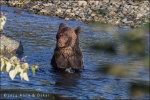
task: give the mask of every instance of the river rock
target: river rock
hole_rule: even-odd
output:
[[[107,6],[101,5],[103,6],[100,6],[99,12],[101,13],[99,14],[105,15],[109,12]]]
[[[60,0],[53,0],[53,3],[56,4],[60,4]]]
[[[72,17],[76,15],[73,13],[68,13],[68,15]]]
[[[22,54],[23,52],[23,46],[21,42],[20,40],[20,42],[13,39],[12,38],[5,35],[1,32],[0,35],[0,54],[11,53]]]
[[[46,6],[44,7],[48,6],[52,6],[54,4],[50,3],[46,3],[48,4],[43,4],[43,6]]]
[[[136,19],[138,19],[142,17],[144,15],[140,13],[138,13],[136,17]]]
[[[48,10],[44,9],[43,8],[40,12],[45,14],[48,13]]]
[[[87,10],[87,14],[91,14],[92,12],[92,11],[89,7]]]
[[[79,15],[81,18],[85,18],[84,13],[80,13]]]
[[[125,18],[121,21],[124,23],[127,23],[127,18]]]
[[[103,3],[109,3],[111,1],[109,0],[103,0]]]
[[[87,4],[87,2],[85,1],[78,1],[78,5],[81,6],[81,5],[86,6]]]
[[[94,13],[92,13],[91,16],[94,17],[97,15]]]
[[[61,9],[57,9],[56,14],[58,14],[62,12],[62,10]]]
[[[93,5],[99,5],[99,2],[101,1],[94,1],[90,0],[92,1],[88,1],[88,4]]]
[[[79,15],[80,12],[79,11],[75,11],[75,15]]]
[[[67,9],[66,12],[67,13],[71,13],[71,9]]]

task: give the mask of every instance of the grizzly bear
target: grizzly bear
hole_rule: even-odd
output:
[[[56,45],[54,52],[54,54],[51,60],[51,64],[53,68],[60,69],[65,69],[67,72],[71,72],[77,70],[82,69],[84,68],[83,63],[83,57],[79,44],[79,35],[81,31],[81,29],[82,28],[78,27],[75,29],[73,29],[69,27],[62,23],[59,26],[59,27],[56,37],[57,42]]]

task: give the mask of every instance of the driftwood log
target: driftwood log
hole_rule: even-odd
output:
[[[5,35],[1,32],[0,33],[0,54],[2,54],[6,53],[4,54],[9,53],[22,54],[23,52],[23,46],[21,42],[22,41],[17,41],[13,39],[12,38]]]

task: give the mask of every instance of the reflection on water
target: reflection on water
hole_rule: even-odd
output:
[[[146,68],[142,68],[142,63],[143,58],[140,56],[132,56],[122,55],[123,51],[119,51],[119,46],[124,42],[117,38],[122,33],[126,34],[133,29],[126,27],[120,28],[103,24],[92,23],[88,24],[76,21],[66,21],[58,18],[54,18],[45,16],[30,14],[23,12],[20,15],[13,12],[20,9],[13,8],[9,8],[5,6],[1,6],[2,10],[8,11],[7,20],[4,33],[9,36],[17,40],[21,40],[25,50],[23,55],[19,56],[20,58],[26,56],[27,56],[27,62],[31,65],[38,63],[40,68],[40,70],[34,75],[29,71],[30,82],[21,81],[19,77],[16,77],[14,81],[11,81],[7,73],[1,74],[1,89],[14,89],[18,91],[18,89],[29,89],[35,92],[37,91],[41,93],[57,94],[61,94],[66,97],[71,97],[81,99],[127,99],[132,98],[130,92],[131,83],[135,83],[139,81],[143,81],[145,83],[149,83],[149,72]],[[54,71],[51,67],[50,60],[52,56],[56,41],[55,39],[58,28],[60,23],[64,23],[71,27],[75,27],[80,26],[82,27],[82,32],[80,36],[81,44],[81,48],[83,52],[84,58],[85,69],[78,73],[71,74],[59,72]],[[132,70],[132,77],[128,76],[124,77],[117,77],[111,74],[107,74],[103,71],[99,71],[99,68],[103,68],[106,64],[111,65],[117,65],[122,66],[128,69],[128,70]],[[114,47],[117,52],[118,53],[114,54],[107,52],[107,48],[101,51],[96,50],[89,48],[95,43],[104,43],[109,40],[117,43]]]

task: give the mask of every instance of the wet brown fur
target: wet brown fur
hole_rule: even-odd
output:
[[[51,60],[51,65],[55,68],[60,68],[64,69],[68,68],[77,69],[82,69],[83,67],[83,58],[82,53],[79,46],[79,36],[81,29],[80,27],[77,27],[75,30],[71,28],[66,26],[66,25],[62,23],[59,25],[59,29],[58,32],[56,36],[57,44],[56,42],[56,47],[54,51],[54,54]]]

